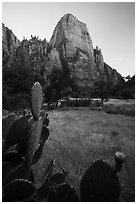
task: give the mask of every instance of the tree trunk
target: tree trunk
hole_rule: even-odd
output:
[[[58,99],[56,102],[56,107],[58,107]]]
[[[101,106],[103,106],[104,105],[103,100],[104,102],[104,98],[101,98]]]

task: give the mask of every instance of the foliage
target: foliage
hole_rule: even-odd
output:
[[[135,106],[133,105],[116,105],[118,106],[111,104],[109,105],[105,105],[104,104],[103,109],[106,113],[113,114],[120,114],[124,115],[133,116],[134,118],[135,114]]]
[[[61,101],[61,107],[67,106],[68,107],[86,107],[91,105],[91,100],[89,99],[77,98],[79,99],[69,99],[68,97],[68,99]]]
[[[114,96],[118,98],[127,99],[134,99],[135,97],[135,75],[131,77],[128,75],[128,76],[124,78],[124,82],[123,83],[118,85],[114,87],[113,92]]]
[[[45,86],[44,90],[46,102],[51,103],[49,102],[53,102],[57,105],[55,106],[58,106],[58,100],[62,98],[63,97],[67,96],[71,93],[72,87],[71,88],[72,82],[72,80],[67,72],[63,69],[58,69],[54,66],[52,70],[52,72],[49,76],[50,84],[47,86]]]
[[[94,82],[94,87],[91,91],[91,95],[96,95],[96,96],[101,98],[101,105],[103,106],[104,99],[109,98],[110,96],[110,94],[113,88],[113,84],[111,80],[112,79],[107,79],[102,76],[100,76],[98,80]]]
[[[29,41],[24,39],[20,44],[20,46],[14,50],[10,54],[6,53],[3,50],[3,107],[7,109],[20,108],[24,104],[25,108],[29,106],[30,96],[30,92],[31,88],[35,81],[37,81],[43,86],[45,83],[43,75],[44,64],[45,58],[45,53],[44,49],[46,45],[46,41],[44,40],[42,41],[35,37],[32,37]],[[16,104],[14,101],[15,98]]]

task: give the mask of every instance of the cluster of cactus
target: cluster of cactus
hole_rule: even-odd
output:
[[[120,152],[116,152],[115,157],[115,168],[111,167],[108,163],[109,162],[104,161],[101,159],[94,162],[85,172],[82,178],[81,177],[80,190],[81,200],[84,202],[115,202],[119,201],[120,194],[121,192],[121,188],[118,175],[117,174],[121,169],[125,160],[125,156],[124,154]]]
[[[117,174],[122,168],[123,164],[125,161],[125,156],[124,154],[120,152],[116,152],[115,155],[115,167],[110,166],[107,162],[101,159],[96,161],[92,163],[90,167],[88,167],[81,179],[80,184],[80,199],[78,196],[74,188],[72,188],[70,184],[65,183],[65,177],[66,175],[64,171],[60,174],[56,174],[49,179],[52,184],[52,187],[49,193],[48,197],[48,201],[53,202],[80,202],[78,201],[85,202],[115,202],[119,201],[121,191],[121,187],[118,175]],[[51,182],[51,178],[55,181],[53,183]],[[62,179],[60,178],[64,178],[64,180]],[[65,175],[64,177],[62,176]]]
[[[42,105],[43,101],[42,89],[39,83],[37,82],[32,86],[31,101],[31,113],[33,114],[28,114],[18,118],[13,114],[9,115],[8,117],[3,119],[3,140],[2,171],[3,197],[3,201],[15,201],[25,199],[31,196],[35,192],[39,190],[40,186],[37,189],[37,185],[34,182],[34,177],[32,167],[40,159],[45,141],[49,138],[49,130],[48,128],[49,120],[45,111],[41,110]],[[45,178],[42,178],[42,182],[46,182],[47,177],[51,170],[52,170],[53,162],[51,163],[46,171]]]
[[[38,201],[43,198],[50,202],[76,202],[81,201],[88,202],[95,201],[118,201],[119,199],[121,189],[119,179],[117,173],[120,171],[125,160],[125,157],[123,153],[117,152],[115,155],[115,168],[111,167],[106,161],[100,160],[95,161],[85,172],[81,179],[80,186],[80,199],[77,195],[76,191],[71,185],[66,183],[65,181],[67,173],[63,168],[62,172],[53,172],[54,168],[54,164],[55,158],[51,161],[41,179],[36,183],[33,181],[35,180],[33,172],[32,165],[36,164],[39,160],[42,154],[43,149],[45,142],[49,136],[49,131],[48,127],[49,123],[48,115],[41,109],[43,101],[42,90],[40,85],[37,81],[32,88],[31,99],[31,114],[24,113],[23,117],[17,118],[14,113],[3,120],[3,160],[2,167],[3,201]]]

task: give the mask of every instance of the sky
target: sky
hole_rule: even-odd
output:
[[[51,37],[55,27],[62,16],[68,13],[70,13],[76,17],[80,21],[86,23],[89,32],[93,43],[94,49],[97,45],[100,49],[101,48],[104,59],[105,62],[114,69],[115,69],[123,76],[131,75],[132,77],[135,73],[135,2],[2,2],[2,21],[5,25],[7,27],[12,30],[19,40],[23,40],[23,37],[30,39],[31,35],[38,36],[42,41],[45,37],[49,43]]]

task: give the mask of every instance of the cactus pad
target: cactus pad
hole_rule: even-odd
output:
[[[49,120],[46,116],[43,121],[43,125],[48,126],[49,124]]]
[[[14,113],[11,114],[7,117],[3,119],[2,120],[2,138],[5,138],[8,133],[8,132],[10,128],[17,118],[16,114]]]
[[[45,185],[47,181],[48,176],[52,174],[54,167],[55,163],[54,165],[55,161],[55,159],[53,159],[50,163],[46,169],[46,170],[43,175],[41,179],[40,179],[38,183],[35,184],[36,189],[40,191],[43,191]]]
[[[45,118],[45,116],[46,114],[44,110],[41,110],[40,112],[40,116],[43,118]]]
[[[12,166],[9,162],[4,162],[6,161],[2,162],[2,180],[3,184],[6,177],[9,173],[11,170],[12,172],[13,167]]]
[[[40,159],[42,152],[44,143],[40,143],[39,146],[35,152],[35,153],[32,160],[32,165],[33,165]]]
[[[80,190],[81,198],[82,202],[115,202],[119,200],[120,193],[121,189],[118,177],[114,169],[106,162],[102,160],[97,160],[86,170],[81,180],[80,186]]]
[[[50,193],[48,197],[48,201],[51,202],[78,202],[79,200],[79,199],[74,189],[68,184],[64,183],[65,184],[62,184],[58,186],[53,190]]]
[[[48,139],[49,135],[49,129],[44,125],[43,125],[41,134],[40,139],[40,141],[38,142],[42,143],[46,141]]]
[[[32,163],[32,160],[35,152],[36,150],[40,139],[42,128],[43,119],[40,116],[37,121],[34,121],[34,122],[31,129],[30,134],[30,135],[27,146],[26,157],[28,164],[29,165],[33,164]]]
[[[30,117],[30,115],[26,115],[26,116],[20,118],[14,122],[9,131],[5,139],[5,143],[4,144],[5,150],[9,148],[9,147],[13,145],[21,142],[24,138],[25,136],[26,138],[26,132],[29,128],[30,130],[30,127],[28,121]]]
[[[65,183],[66,175],[67,177],[67,172],[63,171],[61,172],[57,172],[52,175],[49,180],[50,184],[50,186],[55,186]]]
[[[4,199],[2,200],[7,201],[16,201],[27,197],[31,195],[35,190],[35,188],[32,184],[32,183],[27,180],[21,179],[17,179],[11,182],[7,185],[5,186],[4,191]]]
[[[22,142],[21,140],[21,143],[18,144],[16,148],[16,149],[18,153],[21,157],[25,157],[27,149],[28,138],[27,141],[25,138]]]
[[[116,152],[115,155],[115,170],[117,173],[121,171],[123,164],[125,161],[125,155],[121,152]]]
[[[37,119],[39,118],[42,105],[43,101],[42,88],[39,82],[37,82],[33,85],[32,89],[31,98],[31,106],[32,114],[35,120],[39,120]]]
[[[4,161],[6,161],[10,163],[13,167],[15,167],[19,165],[23,162],[23,160],[19,154],[17,153],[19,152],[13,151],[8,151],[10,152],[6,152],[3,157]]]
[[[121,152],[116,152],[115,155],[115,161],[119,163],[119,164],[123,164],[125,161],[125,155]]]
[[[21,164],[15,168],[11,171],[10,172],[7,176],[4,182],[4,186],[5,185],[12,181],[16,179],[28,179],[30,174],[29,170],[27,169],[26,168],[25,162]]]

